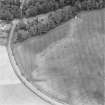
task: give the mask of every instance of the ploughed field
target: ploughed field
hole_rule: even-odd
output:
[[[13,43],[12,48],[15,59],[20,69],[21,74],[30,82],[37,88],[42,91],[42,92],[55,99],[65,103],[73,105],[77,105],[77,103],[80,103],[80,105],[103,105],[105,104],[104,89],[105,89],[104,85],[105,81],[104,82],[105,73],[104,75],[105,69],[105,64],[104,60],[105,52],[105,41],[104,43],[105,37],[105,14],[104,10],[99,10],[101,11],[93,11],[79,14],[77,18],[71,20],[63,23],[52,30],[51,30],[46,33],[41,34],[29,37],[27,37],[27,40],[24,40],[20,37],[19,38],[23,40],[17,40],[14,36],[15,41]],[[15,34],[17,34],[17,30]]]

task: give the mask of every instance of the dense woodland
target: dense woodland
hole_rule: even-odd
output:
[[[44,14],[50,12],[50,11],[54,11],[58,9],[62,8],[66,6],[71,6],[77,8],[79,9],[77,10],[88,10],[97,9],[105,7],[105,0],[29,0],[28,2],[24,2],[23,4],[23,8],[20,8],[22,3],[20,2],[22,1],[16,0],[0,0],[0,19],[3,20],[8,20],[10,21],[14,19],[26,17],[32,17],[36,16],[40,14]]]
[[[21,14],[20,6],[21,4],[19,0],[3,0],[5,1],[0,1],[0,19],[3,20],[9,20],[9,21],[14,19],[15,18],[20,18],[21,16],[20,12]]]

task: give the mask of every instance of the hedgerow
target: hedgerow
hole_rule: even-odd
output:
[[[33,36],[37,36],[42,35],[46,33],[52,29],[56,28],[58,26],[66,21],[67,21],[77,15],[78,12],[77,11],[75,7],[67,6],[61,9],[56,10],[55,12],[53,11],[43,15],[46,15],[44,16],[40,16],[40,15],[35,18],[31,18],[30,20],[32,21],[28,21],[27,19],[27,23],[21,22],[20,23],[18,26],[17,30],[18,31],[16,32],[20,34],[17,34],[18,39],[17,37],[16,41],[17,39],[17,42],[20,37],[21,41]],[[24,36],[25,31],[27,33],[28,34]],[[20,31],[21,30],[23,31]]]

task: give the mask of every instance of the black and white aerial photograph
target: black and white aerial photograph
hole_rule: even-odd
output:
[[[0,105],[105,105],[105,0],[0,0]]]

